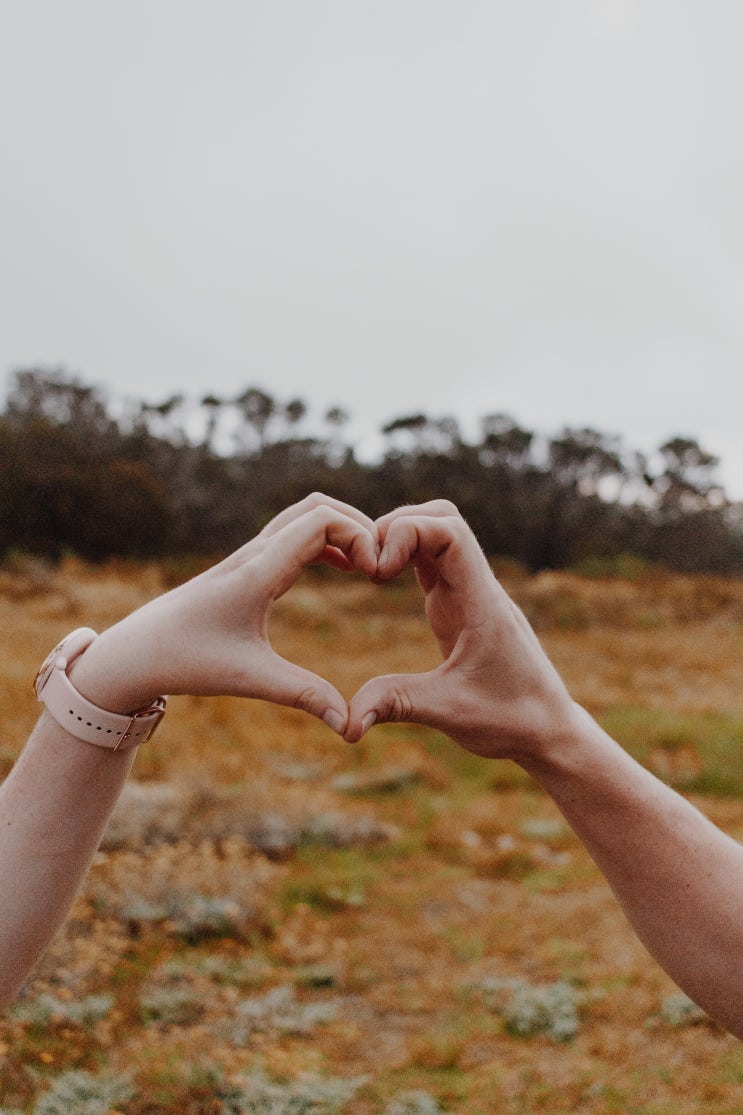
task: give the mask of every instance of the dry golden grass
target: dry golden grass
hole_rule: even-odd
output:
[[[397,1109],[412,1113],[645,1112],[655,1115],[732,1115],[743,1111],[743,1049],[710,1022],[664,1009],[676,990],[635,939],[600,875],[553,807],[514,767],[474,759],[433,733],[413,726],[380,726],[354,749],[302,714],[250,701],[174,699],[158,737],[141,754],[98,857],[67,925],[0,1026],[0,1106],[26,1111],[70,1069],[87,1070],[97,1079],[132,1072],[137,1093],[115,1106],[126,1115],[259,1111],[234,1097],[257,1069],[281,1084],[273,1113],[337,1109],[290,1103],[290,1092],[311,1078],[365,1078],[342,1110],[355,1115],[394,1111],[394,1098],[416,1090],[437,1100]],[[718,824],[743,839],[740,678],[743,643],[743,583],[648,574],[637,582],[584,580],[568,574],[527,578],[511,570],[505,576],[576,696],[661,775],[689,791]],[[307,574],[275,610],[271,632],[278,650],[323,670],[347,696],[373,673],[426,668],[439,660],[410,579],[384,589],[328,572]],[[79,622],[101,629],[164,587],[157,567],[96,569],[70,563],[57,573],[39,568],[0,575],[0,635],[13,652],[0,673],[4,728],[1,756],[8,770],[37,714],[28,680],[53,641]],[[573,1000],[578,1032],[562,1043],[547,1029],[526,1034],[495,1000],[515,979],[528,999],[559,984]]]

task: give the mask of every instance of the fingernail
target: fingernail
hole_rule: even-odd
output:
[[[369,728],[375,724],[377,720],[377,714],[374,712],[369,712],[362,720],[361,726],[363,735]]]
[[[331,708],[324,713],[322,719],[330,729],[338,734],[342,734],[346,724],[346,719],[339,713],[335,710]]]

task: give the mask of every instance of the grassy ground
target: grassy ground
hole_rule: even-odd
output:
[[[379,726],[357,747],[348,747],[305,715],[249,701],[174,699],[159,734],[143,752],[70,920],[0,1025],[0,1111],[138,1115],[332,1112],[395,1115],[597,1112],[730,1115],[743,1112],[743,1049],[690,1005],[638,944],[597,870],[551,804],[515,767],[472,758],[435,733],[411,726]],[[577,696],[633,754],[683,791],[729,833],[743,839],[740,673],[743,650],[743,584],[647,574],[631,582],[549,574],[530,579],[506,568],[503,575]],[[323,669],[346,695],[374,673],[428,667],[438,660],[410,580],[382,589],[335,574],[307,574],[274,612],[274,645],[295,660]],[[28,679],[56,637],[82,621],[100,629],[163,587],[158,568],[91,570],[71,563],[59,573],[27,568],[0,575],[0,636],[16,657],[6,658],[0,678],[4,724],[0,760],[6,772],[36,716]]]

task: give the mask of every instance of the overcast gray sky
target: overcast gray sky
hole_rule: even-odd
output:
[[[360,438],[391,418],[419,410],[464,420],[504,410],[532,429],[555,432],[567,423],[622,434],[632,448],[651,449],[672,434],[691,434],[722,457],[729,492],[743,498],[743,65],[743,5],[735,0],[10,0],[0,0],[0,372],[31,365],[61,365],[88,381],[155,402],[180,389],[192,397],[261,385],[284,401],[299,394],[318,415],[335,403],[350,409]]]

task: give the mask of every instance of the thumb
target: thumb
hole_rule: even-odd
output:
[[[283,658],[275,652],[271,651],[265,663],[260,680],[253,674],[251,695],[293,708],[300,709],[322,720],[336,733],[343,736],[348,720],[348,707],[345,700],[333,685],[318,675]]]
[[[349,742],[358,742],[373,724],[389,722],[414,722],[431,724],[429,708],[432,703],[431,697],[435,690],[434,683],[438,670],[424,673],[410,674],[394,674],[378,676],[363,685],[350,701],[348,723],[343,736]]]

